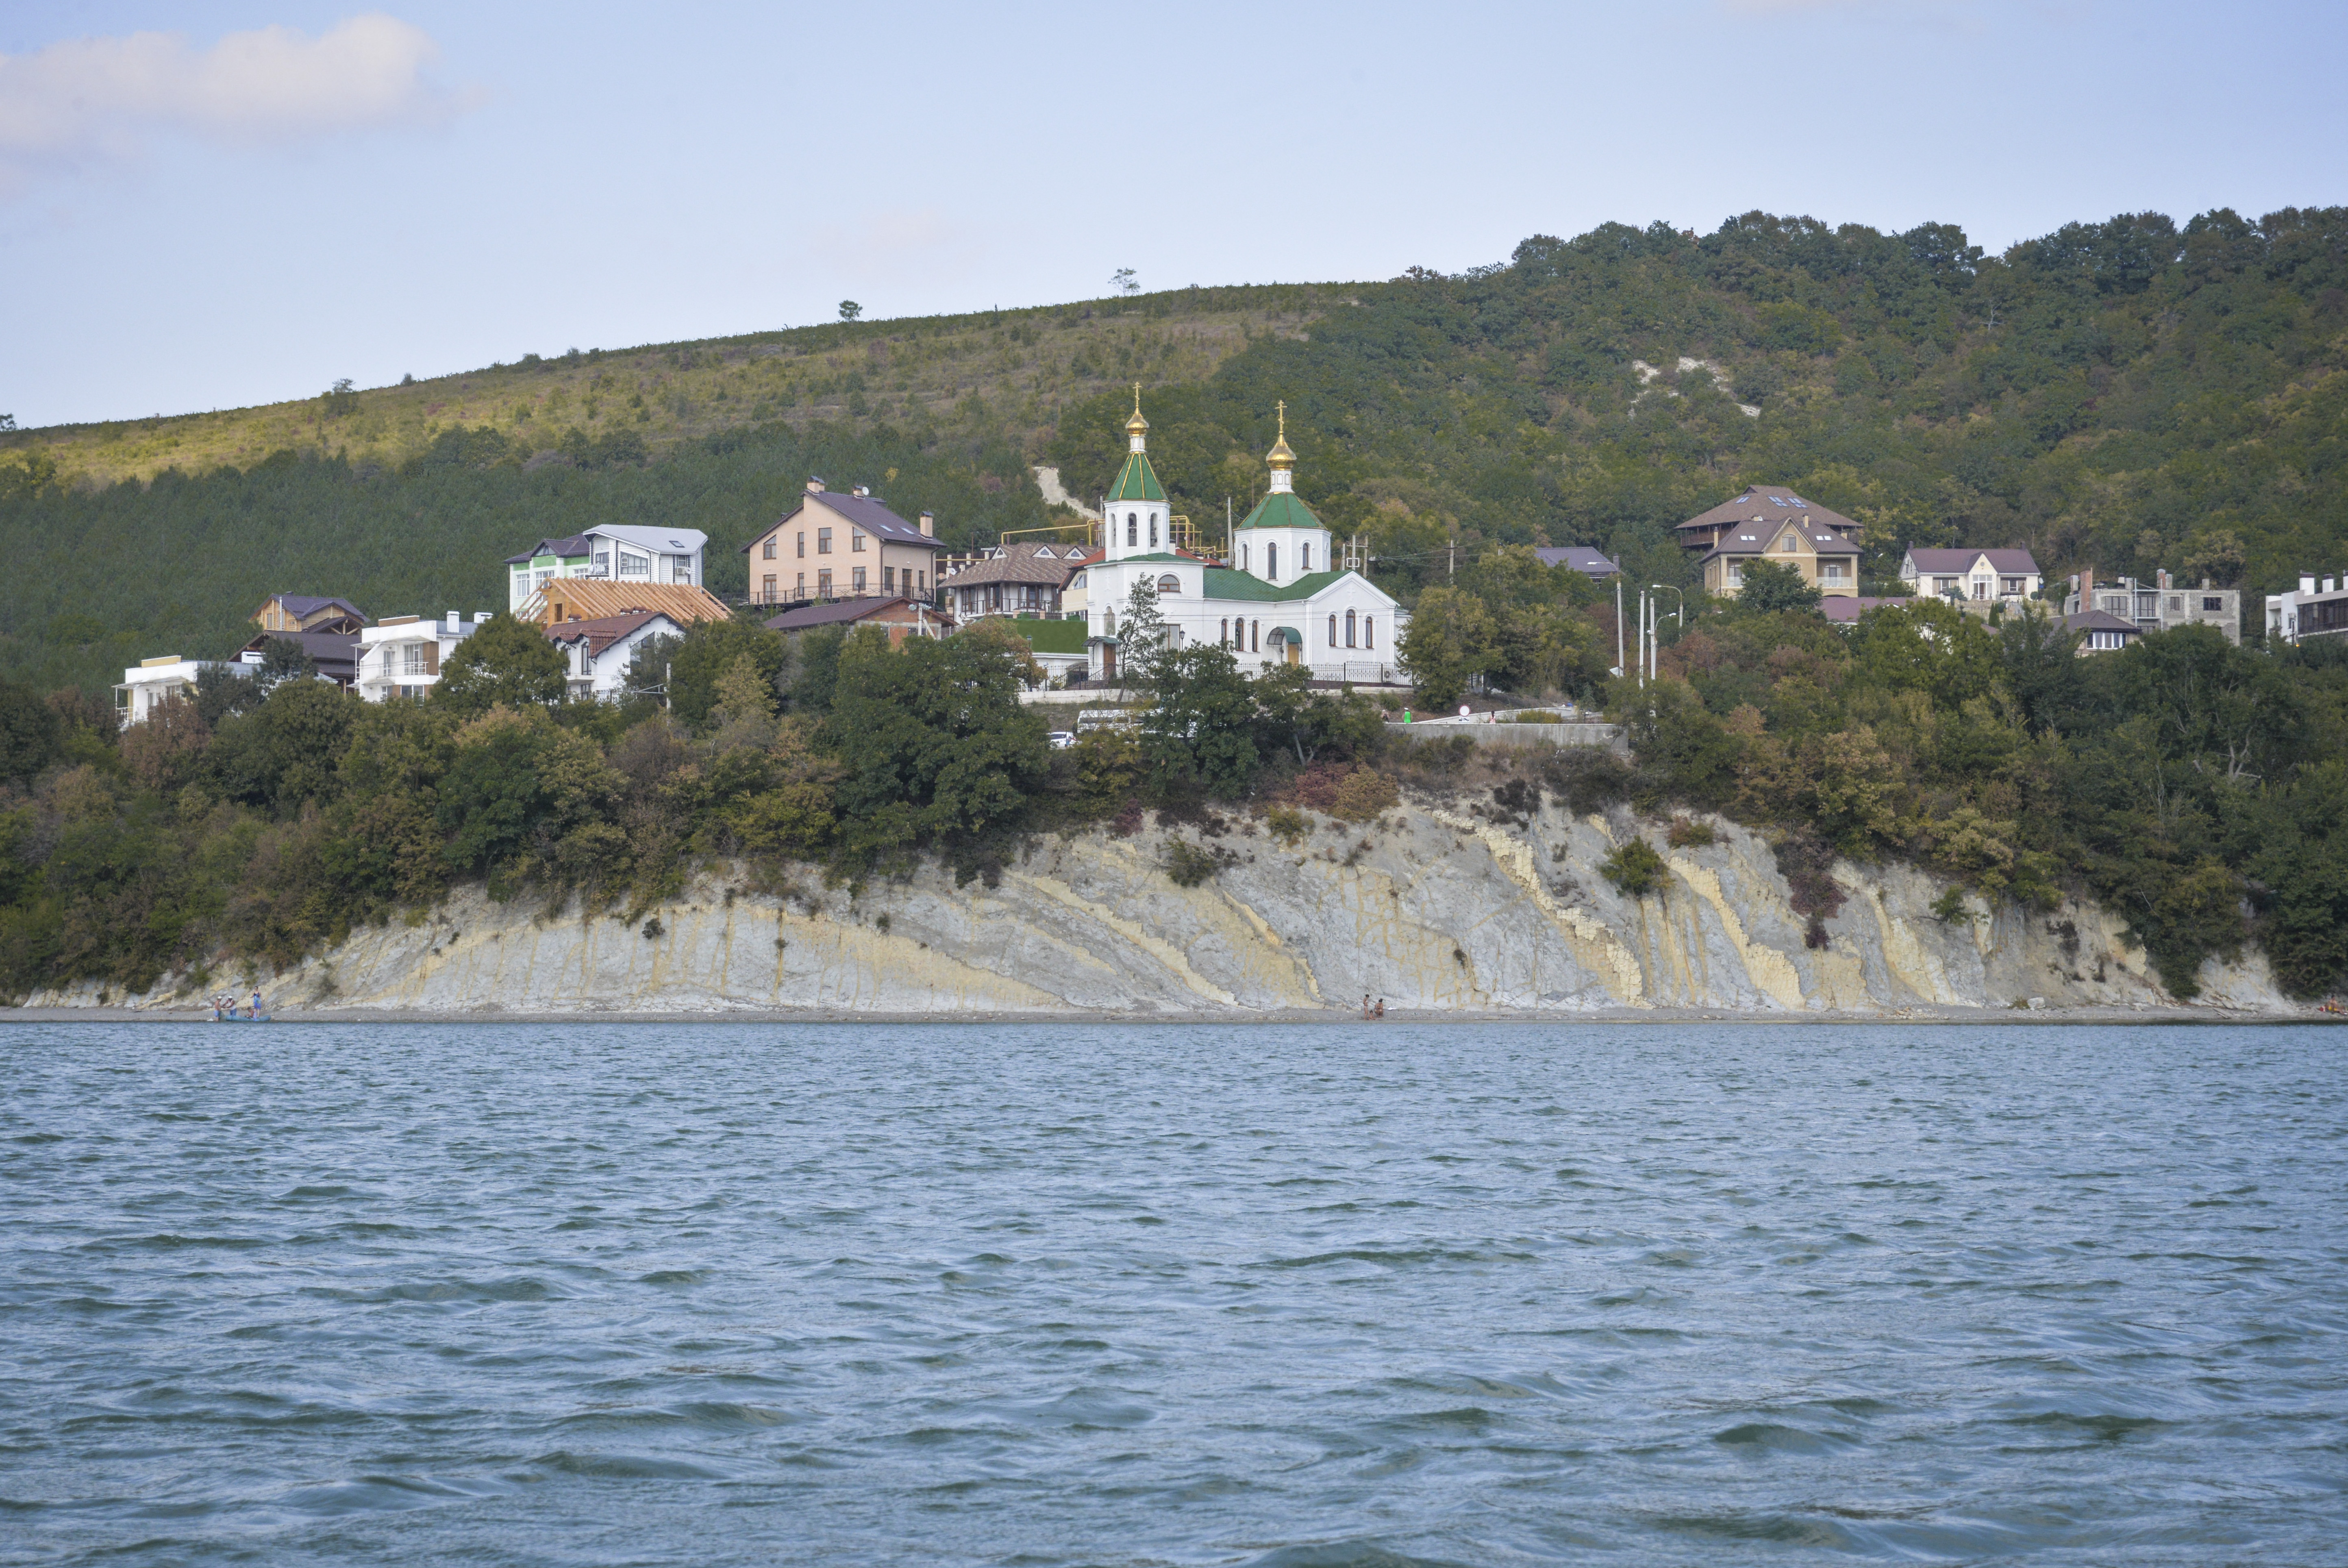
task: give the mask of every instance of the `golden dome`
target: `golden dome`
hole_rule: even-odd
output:
[[[1276,405],[1279,421],[1279,433],[1273,447],[1267,455],[1267,465],[1275,469],[1292,469],[1296,455],[1284,440],[1284,400]]]
[[[1134,413],[1126,424],[1125,428],[1128,435],[1140,435],[1149,428],[1140,410],[1140,385],[1137,382],[1134,386],[1135,404]]]

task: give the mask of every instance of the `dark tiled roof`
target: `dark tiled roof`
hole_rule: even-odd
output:
[[[348,601],[339,597],[285,594],[272,595],[273,601],[278,603],[289,614],[298,618],[304,618],[325,607],[337,606],[363,621],[366,619],[365,613]]]
[[[1732,522],[1748,522],[1757,516],[1770,522],[1807,519],[1838,530],[1855,531],[1861,526],[1849,518],[1807,501],[1784,486],[1754,485],[1741,496],[1719,505],[1677,526],[1681,530],[1724,526]]]
[[[1864,613],[1879,608],[1900,608],[1914,603],[1912,599],[1897,597],[1859,597],[1828,596],[1821,599],[1818,608],[1824,618],[1832,623],[1855,623]]]
[[[2135,623],[2099,610],[2089,610],[2062,617],[2065,630],[2074,632],[2096,631],[2118,631],[2140,635],[2143,629]]]
[[[1986,556],[1993,571],[2006,574],[2036,574],[2039,570],[2033,557],[2026,549],[1995,549],[1988,550],[1923,548],[1910,548],[1906,553],[1920,573],[1953,574],[1970,570],[1975,561]]]
[[[1704,559],[1725,554],[1746,555],[1764,554],[1783,537],[1784,527],[1755,527],[1749,524],[1740,529],[1733,528],[1717,541]],[[1817,555],[1857,556],[1859,543],[1822,527],[1797,525]],[[1775,520],[1779,523],[1793,523],[1793,518]]]
[[[660,621],[677,631],[676,623],[657,611],[636,610],[614,615],[568,621],[544,628],[550,639],[559,643],[572,643],[583,638],[588,639],[590,655],[599,655],[613,644],[625,638],[650,622]]]
[[[526,564],[540,555],[551,555],[565,559],[584,558],[592,553],[592,544],[584,535],[556,539],[542,539],[530,550],[506,559],[506,564]]]
[[[852,623],[891,609],[906,605],[908,601],[901,597],[877,597],[808,605],[785,612],[763,623],[767,628],[787,633],[821,626]]]
[[[312,658],[323,665],[331,662],[349,663],[355,659],[358,640],[355,634],[289,631],[262,633],[244,645],[246,649],[258,650],[272,640],[282,639],[295,642]]]
[[[1534,550],[1536,557],[1551,567],[1563,566],[1594,578],[1620,573],[1620,564],[1607,557],[1601,552],[1591,547],[1569,546],[1565,547],[1540,547]]]
[[[999,583],[1037,583],[1059,586],[1086,563],[1074,553],[1061,556],[1056,548],[1029,542],[1008,546],[1001,558],[981,562],[943,580],[943,586],[957,588]],[[1055,548],[1054,558],[1039,558],[1035,552],[1043,548]]]
[[[740,552],[747,554],[751,546],[788,522],[814,503],[887,542],[942,549],[942,542],[891,511],[879,498],[828,491],[803,496],[800,505],[743,547]]]

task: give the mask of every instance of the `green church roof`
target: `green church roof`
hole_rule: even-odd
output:
[[[1165,501],[1167,497],[1145,453],[1134,452],[1129,455],[1107,498],[1109,503],[1137,501]]]
[[[1284,585],[1275,585],[1247,573],[1212,567],[1205,573],[1202,597],[1207,599],[1269,603],[1307,599],[1352,573],[1344,569],[1305,574]]]
[[[1268,493],[1237,526],[1241,529],[1274,528],[1322,529],[1325,526],[1292,491]]]

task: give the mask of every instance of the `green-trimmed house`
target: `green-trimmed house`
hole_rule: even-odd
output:
[[[1234,531],[1232,561],[1225,566],[1172,547],[1169,500],[1146,455],[1147,424],[1138,400],[1126,428],[1130,451],[1105,501],[1101,558],[1086,566],[1087,671],[1093,681],[1114,683],[1122,645],[1119,630],[1136,581],[1153,583],[1159,613],[1175,645],[1203,642],[1230,648],[1251,674],[1274,664],[1307,664],[1317,678],[1378,684],[1400,680],[1395,647],[1407,616],[1395,601],[1356,572],[1336,566],[1330,532],[1292,488],[1295,456],[1284,439],[1284,409],[1280,438],[1268,455],[1269,491]]]

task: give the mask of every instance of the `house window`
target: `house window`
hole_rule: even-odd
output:
[[[1972,584],[1972,599],[1977,602],[1985,601],[1988,597],[1988,579],[1974,579]]]
[[[2181,614],[2183,609],[2183,600],[2181,595],[2170,597],[2169,607],[2171,614]]]
[[[2115,650],[2120,648],[2122,634],[2116,631],[2095,631],[2090,634],[2090,646],[2098,650]]]
[[[419,676],[427,673],[426,648],[421,643],[409,643],[403,645],[401,673],[409,676]]]
[[[1375,647],[1374,632],[1374,618],[1365,615],[1362,624],[1362,646],[1366,649]]]
[[[865,595],[867,589],[867,569],[861,565],[852,569],[851,584],[853,593],[860,597]]]
[[[680,555],[671,558],[673,568],[672,583],[689,585],[694,582],[692,557]]]
[[[593,558],[592,575],[602,578],[609,578],[611,574],[611,557],[609,552],[598,552]]]
[[[817,553],[819,555],[831,553],[832,537],[832,530],[828,527],[818,529],[817,535]]]
[[[1797,548],[1796,536],[1790,532],[1784,536],[1781,542],[1781,552],[1794,552]]]
[[[795,583],[794,597],[803,599],[807,596],[806,581],[806,575],[803,572],[797,574]]]
[[[618,553],[618,574],[622,577],[641,577],[649,579],[652,574],[652,562],[650,556],[640,556],[623,551]]]
[[[1837,562],[1829,562],[1822,564],[1821,570],[1823,581],[1838,583],[1843,580],[1844,573],[1843,563]]]
[[[2212,613],[2221,613],[2223,609],[2223,602],[2221,597],[2214,596],[2204,596],[2201,601],[2201,607],[2204,612]]]
[[[916,573],[919,583],[918,591],[926,593],[926,571]]]
[[[2001,595],[2006,597],[2021,597],[2025,591],[2024,579],[2017,577],[2007,577],[2001,580]]]
[[[865,551],[867,536],[860,531],[851,531],[851,552],[861,552]]]
[[[1267,566],[1265,574],[1267,579],[1276,581],[1278,573],[1277,567],[1277,544],[1267,543]]]
[[[536,571],[534,578],[536,587],[542,588],[554,578],[554,571],[551,568]]]
[[[881,570],[883,593],[893,594],[896,590],[896,567],[884,565]]]
[[[1345,614],[1346,633],[1344,645],[1349,647],[1355,646],[1356,624],[1355,612],[1349,609]]]
[[[807,538],[804,531],[800,531],[796,537],[796,558],[805,558],[807,552]]]
[[[1129,513],[1127,521],[1127,536],[1126,542],[1128,547],[1133,547],[1138,544],[1138,515]]]
[[[1741,586],[1742,579],[1742,563],[1732,563],[1726,565],[1726,580],[1729,586]]]
[[[764,541],[762,551],[762,558],[766,560],[777,559],[778,550],[776,539],[771,535]]]
[[[1171,573],[1166,573],[1159,578],[1157,584],[1157,593],[1162,597],[1170,597],[1179,595],[1181,591],[1181,583],[1179,577]]]
[[[829,600],[832,595],[832,573],[828,569],[819,570],[817,586],[817,594],[819,599]]]
[[[777,578],[775,574],[768,573],[762,576],[762,602],[772,603],[776,597]]]

